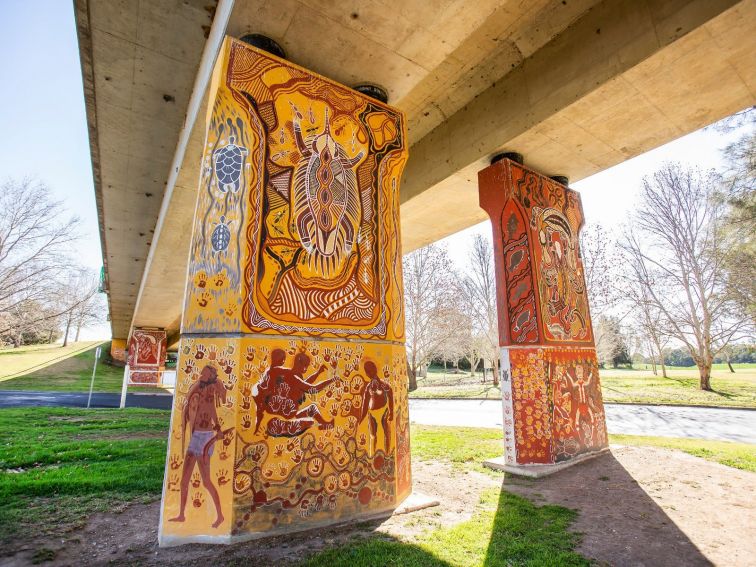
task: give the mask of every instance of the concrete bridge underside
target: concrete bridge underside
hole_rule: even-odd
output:
[[[204,135],[207,80],[223,34],[263,33],[282,44],[290,60],[350,86],[370,81],[389,90],[389,102],[406,113],[411,154],[402,184],[402,244],[406,253],[487,218],[478,206],[477,173],[497,151],[512,150],[524,154],[527,165],[548,174],[564,174],[575,182],[754,104],[756,100],[756,0],[530,0],[438,1],[405,0],[393,3],[357,0],[348,3],[307,0],[242,0],[214,3],[207,0],[75,0],[98,210],[114,337],[125,338],[132,327],[160,327],[177,334],[184,292],[187,258]]]

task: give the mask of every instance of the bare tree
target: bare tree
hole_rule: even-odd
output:
[[[607,230],[601,224],[590,224],[581,231],[581,251],[585,278],[592,314],[596,318],[607,313],[617,306],[622,298],[621,288],[617,284],[619,277],[618,268],[621,264],[621,254],[615,241]]]
[[[622,346],[622,338],[620,334],[619,324],[616,318],[601,315],[596,318],[594,327],[595,333],[596,352],[599,363],[606,367],[612,363]]]
[[[438,244],[432,244],[403,256],[403,269],[406,324],[406,344],[408,360],[409,390],[417,389],[417,378],[420,373],[424,372],[431,360],[441,353],[443,344],[454,328],[454,321],[457,313],[453,282],[455,278],[446,248]]]
[[[459,360],[465,357],[467,353],[465,347],[467,337],[470,332],[467,319],[460,307],[456,297],[455,299],[449,307],[449,311],[443,319],[443,324],[448,327],[443,330],[441,341],[439,347],[439,354],[443,360],[445,372],[447,363],[449,362],[453,363],[454,368],[458,370]]]
[[[470,319],[472,331],[472,343],[478,336],[483,357],[492,363],[494,385],[498,385],[499,346],[496,295],[496,285],[493,253],[491,244],[489,240],[480,235],[475,235],[470,244],[467,268],[459,282],[459,295],[464,305],[464,311]]]
[[[71,264],[68,254],[71,245],[77,238],[78,219],[67,215],[61,203],[53,200],[49,190],[45,185],[27,179],[20,181],[8,180],[0,187],[0,314],[5,314],[5,323],[0,331],[1,336],[14,330],[7,325],[30,325],[58,317],[63,313],[49,308],[55,297],[57,284],[69,270]],[[38,305],[36,315],[24,306]],[[22,320],[14,314],[24,313],[26,317]]]
[[[723,218],[723,205],[713,197],[720,180],[713,174],[704,175],[697,170],[687,169],[677,164],[668,164],[644,180],[640,204],[624,237],[623,246],[630,260],[628,267],[636,284],[641,286],[651,307],[660,314],[664,334],[684,344],[698,367],[701,390],[711,390],[711,366],[716,352],[738,337],[748,325],[748,318],[734,304],[727,292],[727,277],[723,268],[729,249],[721,237],[719,228]]]
[[[656,376],[657,363],[661,368],[663,377],[668,378],[664,358],[664,350],[670,341],[670,337],[664,333],[664,316],[655,301],[651,298],[648,286],[644,284],[643,279],[637,276],[644,274],[643,270],[628,270],[623,278],[624,285],[619,286],[626,300],[629,304],[634,317],[635,323],[642,336],[645,337],[652,364],[653,372]],[[627,257],[623,265],[632,264],[632,257]]]
[[[58,310],[63,312],[62,320],[64,329],[62,346],[67,347],[71,332],[75,329],[75,337],[74,341],[78,341],[81,328],[97,320],[101,317],[103,306],[98,300],[99,278],[93,271],[81,267],[71,269],[65,280],[60,283],[57,294]]]
[[[99,282],[96,278],[90,285],[89,290],[94,292],[87,301],[86,297],[74,311],[75,314],[73,322],[76,330],[74,340],[74,342],[79,342],[81,330],[102,321],[106,312],[106,307],[99,293]]]
[[[46,306],[36,301],[29,301],[18,304],[9,310],[0,313],[0,325],[6,330],[0,334],[0,345],[11,345],[15,348],[25,344],[31,344],[50,343],[59,336],[59,326],[60,320],[54,316],[54,311],[50,306]]]

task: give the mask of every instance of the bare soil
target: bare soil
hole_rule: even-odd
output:
[[[227,563],[249,565],[289,565],[318,550],[359,538],[382,535],[411,542],[428,529],[453,525],[471,518],[483,490],[497,486],[540,503],[551,503],[573,508],[581,512],[572,529],[584,535],[579,551],[599,564],[640,566],[647,565],[754,565],[756,561],[756,539],[753,534],[756,523],[756,475],[666,449],[614,446],[611,453],[580,464],[543,479],[502,478],[477,472],[457,473],[446,463],[413,461],[414,489],[441,501],[440,506],[376,521],[224,546],[192,545],[163,549],[156,547],[159,503],[129,505],[122,513],[93,515],[85,527],[64,537],[29,539],[14,556],[0,558],[0,567],[32,564],[33,559],[43,565],[222,565]]]

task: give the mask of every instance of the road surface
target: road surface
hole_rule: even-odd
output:
[[[53,392],[0,390],[0,408],[49,406],[72,407],[86,407],[87,403],[88,393],[64,392]],[[171,409],[172,401],[172,394],[127,394],[127,407],[138,407],[152,409]],[[92,393],[92,407],[107,408],[118,408],[120,403],[120,394],[110,393]]]
[[[756,410],[703,408],[672,406],[660,406],[605,404],[607,427],[610,433],[621,434],[697,438],[743,442],[756,444]],[[502,406],[499,400],[430,400],[412,399],[410,403],[410,418],[413,423],[432,425],[445,425],[502,428]]]
[[[756,411],[752,410],[683,407],[606,404],[607,425],[610,433],[693,438],[734,441],[756,444]],[[413,423],[432,425],[443,425],[498,428],[502,427],[502,411],[501,402],[497,400],[428,400],[412,399],[410,403],[410,418]],[[46,406],[86,407],[87,393],[36,392],[26,391],[0,391],[0,408],[15,407]],[[159,409],[170,409],[172,401],[171,394],[128,394],[126,406]],[[120,394],[95,393],[91,404],[96,407],[118,407]]]

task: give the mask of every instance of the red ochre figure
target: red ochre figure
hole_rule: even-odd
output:
[[[575,368],[575,379],[569,378],[574,390],[571,421],[575,424],[575,428],[579,431],[580,427],[580,423],[579,419],[582,414],[586,414],[592,425],[594,422],[594,413],[591,407],[590,401],[587,390],[594,376],[591,371],[586,378],[583,366],[578,364]]]
[[[304,407],[307,394],[316,394],[326,388],[335,381],[335,376],[317,384],[313,383],[326,369],[325,364],[307,378],[302,378],[310,363],[310,358],[306,353],[300,352],[295,356],[293,365],[290,369],[284,366],[286,355],[283,349],[274,349],[271,353],[271,365],[253,391],[253,396],[256,406],[256,421],[255,434],[257,434],[266,413],[274,416],[268,423],[266,427],[267,434],[274,437],[293,437],[303,433],[317,422],[320,429],[328,429],[333,427],[333,422],[325,419],[314,402]]]
[[[187,424],[191,432],[189,444],[186,449],[182,472],[180,510],[179,515],[169,521],[180,522],[185,521],[185,511],[191,478],[196,463],[198,465],[203,484],[213,501],[217,515],[216,521],[211,526],[216,529],[224,520],[217,490],[212,481],[210,469],[210,462],[215,442],[223,438],[228,431],[223,431],[215,408],[226,402],[226,389],[222,382],[218,380],[217,371],[214,367],[208,365],[203,368],[199,379],[188,391],[183,411],[182,432],[182,447],[186,446],[184,441]]]
[[[379,378],[376,365],[368,359],[364,364],[364,369],[370,381],[364,387],[362,394],[361,414],[359,420],[361,424],[367,416],[370,435],[370,455],[374,454],[376,449],[378,425],[380,422],[384,437],[384,452],[388,452],[390,448],[390,433],[389,422],[393,419],[394,405],[393,395],[390,385]]]

